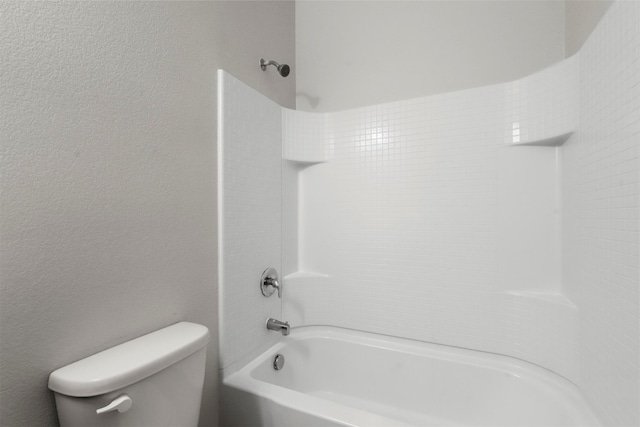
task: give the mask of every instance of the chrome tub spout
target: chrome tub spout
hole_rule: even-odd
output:
[[[276,331],[281,333],[285,336],[289,335],[290,330],[290,326],[288,322],[283,322],[273,318],[269,318],[268,320],[267,318],[266,326],[268,330],[271,330]]]

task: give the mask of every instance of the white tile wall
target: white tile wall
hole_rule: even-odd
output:
[[[537,363],[573,379],[577,372],[571,361],[576,349],[577,309],[559,295],[560,289],[557,149],[552,147],[514,147],[505,145],[505,124],[511,126],[513,91],[509,83],[323,115],[325,125],[331,127],[332,160],[300,171],[299,200],[299,272],[285,280],[284,316],[296,324],[327,324],[511,355]],[[521,122],[525,129],[538,129],[536,136],[546,139],[577,125],[570,114],[556,118],[553,126],[544,126],[546,118],[541,99],[557,96],[521,91]],[[531,87],[541,86],[540,81],[566,81],[566,75],[575,71],[574,61],[567,65],[554,67],[532,77]],[[308,131],[297,129],[300,135],[318,132],[306,113],[295,126],[310,126]],[[569,98],[561,82],[554,85],[565,108]],[[534,101],[538,104],[526,110],[537,114],[524,115],[525,108]]]
[[[509,340],[509,345],[502,347],[512,356],[535,363],[561,374],[575,382],[579,375],[578,357],[579,345],[577,338],[579,333],[579,312],[573,302],[561,293],[509,292],[501,298],[501,304],[505,309],[500,311],[506,318],[505,323],[509,333],[504,337]]]
[[[220,69],[218,73],[219,113],[218,144],[219,261],[219,291],[220,358],[221,368],[227,368],[247,355],[271,344],[278,337],[275,333],[266,330],[265,323],[268,317],[280,318],[281,310],[280,300],[275,295],[266,299],[259,290],[259,280],[263,271],[269,266],[281,270],[281,107]]]
[[[282,128],[283,136],[282,147],[283,159],[301,162],[323,162],[331,159],[333,150],[333,140],[331,132],[332,127],[330,121],[331,116],[326,114],[311,113],[287,109],[283,109],[282,120]]]
[[[581,80],[580,129],[563,147],[564,187],[564,246],[566,291],[580,308],[581,335],[579,357],[581,374],[578,383],[597,410],[607,426],[640,426],[640,295],[639,229],[640,111],[640,1],[616,1],[580,51]]]
[[[577,55],[522,79],[505,84],[505,107],[504,140],[505,144],[536,144],[554,137],[575,131],[578,125],[579,81],[579,60]]]

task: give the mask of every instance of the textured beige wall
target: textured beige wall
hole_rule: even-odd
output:
[[[212,333],[201,421],[204,426],[217,424],[217,323],[216,138],[216,68],[224,68],[285,106],[294,104],[295,74],[286,79],[260,70],[257,64],[261,55],[294,64],[294,2],[255,2],[112,2],[61,3],[0,2],[0,137],[1,163],[0,426],[35,426],[57,425],[53,394],[47,390],[48,374],[57,368],[111,346],[183,319],[208,325]]]
[[[612,4],[614,0],[565,0],[565,29],[566,33],[565,44],[565,51],[566,57],[573,55],[580,49],[600,20]]]

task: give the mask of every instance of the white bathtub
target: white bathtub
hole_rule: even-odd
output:
[[[223,426],[272,426],[276,427],[333,426],[389,427],[396,426],[531,426],[585,427],[601,425],[575,386],[555,374],[525,362],[503,356],[335,328],[321,327],[294,328],[291,334],[236,372],[224,376],[221,413]],[[285,366],[277,372],[273,367],[273,357],[279,353],[285,356]]]

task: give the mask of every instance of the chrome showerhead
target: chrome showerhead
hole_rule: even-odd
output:
[[[283,77],[287,77],[290,73],[290,69],[289,65],[285,64],[279,64],[275,61],[271,60],[267,61],[263,59],[260,59],[260,66],[263,71],[265,71],[267,66],[271,65],[275,66],[279,74]]]

